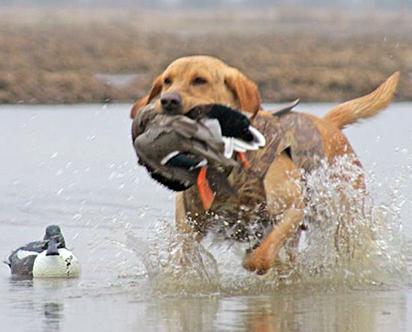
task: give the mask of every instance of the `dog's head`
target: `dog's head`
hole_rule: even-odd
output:
[[[152,87],[148,95],[138,100],[133,106],[130,117],[134,118],[140,108],[154,101],[155,101],[159,110],[173,114],[184,114],[194,107],[200,105],[215,103],[223,104],[247,112],[253,113],[260,109],[261,99],[256,84],[238,70],[225,64],[217,58],[206,56],[191,56],[177,59],[168,66],[165,71],[154,80]]]

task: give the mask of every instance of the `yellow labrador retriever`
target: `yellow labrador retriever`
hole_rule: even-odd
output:
[[[184,113],[199,105],[220,103],[253,115],[253,123],[265,136],[268,143],[262,150],[248,153],[251,168],[235,170],[227,176],[231,184],[237,191],[237,197],[230,197],[217,193],[213,205],[206,212],[200,203],[198,192],[192,187],[176,195],[176,220],[178,229],[185,232],[196,232],[200,237],[211,228],[219,230],[219,225],[228,225],[225,236],[238,240],[250,241],[251,235],[255,240],[251,250],[247,252],[243,265],[249,270],[262,274],[272,267],[277,260],[279,251],[288,239],[297,238],[304,215],[304,201],[302,195],[301,169],[311,171],[317,167],[321,158],[332,164],[336,157],[355,153],[341,130],[356,121],[374,116],[391,102],[399,80],[399,72],[395,73],[373,92],[365,96],[346,102],[335,107],[322,118],[309,114],[289,112],[283,115],[275,116],[262,110],[260,97],[256,84],[238,70],[213,57],[205,56],[190,56],[175,60],[155,79],[148,95],[140,99],[133,106],[130,117],[134,118],[141,108],[149,103],[155,103],[157,108],[165,111],[177,110]],[[356,187],[364,187],[363,177],[359,176],[352,184]],[[360,165],[356,157],[353,162]]]

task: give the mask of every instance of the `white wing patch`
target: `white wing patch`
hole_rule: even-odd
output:
[[[207,159],[202,159],[198,164],[193,167],[190,168],[190,170],[203,167],[207,165]]]
[[[38,253],[34,251],[30,251],[21,249],[17,251],[17,255],[18,259],[22,260],[23,259],[29,256],[36,256],[40,253]]]
[[[249,126],[249,130],[253,135],[255,139],[254,140],[255,144],[259,147],[263,147],[266,143],[266,139],[265,138],[260,131],[253,127],[254,126]]]
[[[174,151],[168,154],[161,160],[161,164],[164,165],[168,163],[166,162],[170,162],[169,161],[180,153],[180,151]]]
[[[222,139],[224,143],[224,156],[227,158],[231,158],[233,154],[234,150],[233,138],[229,137],[222,137]]]
[[[243,140],[232,137],[227,137],[223,136],[222,139],[224,143],[225,147],[224,154],[226,158],[231,158],[234,151],[239,152],[245,152],[251,150],[256,150],[262,147],[267,143],[264,137],[255,127],[249,126],[249,130],[252,134],[255,139],[251,142],[247,142]]]

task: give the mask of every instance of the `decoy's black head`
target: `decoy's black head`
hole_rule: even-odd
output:
[[[45,249],[47,249],[47,254],[45,255],[58,255],[58,249],[61,248],[65,248],[65,241],[63,235],[59,226],[57,225],[51,225],[46,228],[44,239],[45,243],[46,241]]]

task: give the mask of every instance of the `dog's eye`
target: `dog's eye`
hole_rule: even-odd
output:
[[[164,79],[164,84],[167,85],[173,84],[172,83],[172,82],[171,78],[167,77]]]
[[[207,83],[207,80],[205,78],[201,77],[196,77],[192,80],[192,84],[195,85],[203,85]]]

